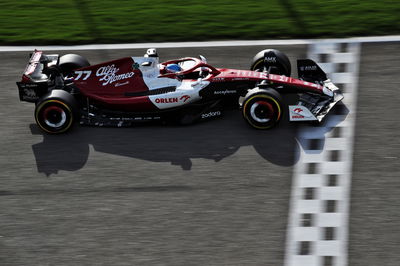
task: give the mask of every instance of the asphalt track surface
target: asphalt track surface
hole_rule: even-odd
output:
[[[258,131],[247,127],[238,110],[228,111],[223,118],[191,126],[143,126],[132,128],[105,128],[77,127],[68,134],[57,136],[44,135],[34,123],[32,104],[19,102],[15,81],[19,80],[28,58],[27,52],[0,52],[0,114],[2,118],[0,137],[0,265],[283,265],[288,209],[293,165],[298,161],[296,131],[301,126],[284,122],[271,131]],[[361,51],[361,59],[350,222],[349,265],[397,265],[400,260],[399,208],[398,195],[400,184],[398,125],[399,73],[400,43],[363,44]],[[162,60],[186,56],[205,55],[211,65],[247,69],[252,55],[267,46],[159,49]],[[145,50],[111,50],[77,51],[94,63],[125,56],[141,56]],[[274,46],[288,54],[292,62],[306,55],[306,45],[293,46]]]
[[[400,121],[399,117],[400,109],[399,105],[400,93],[400,42],[388,44],[363,44],[361,50],[360,70],[355,138],[350,214],[349,265],[388,265],[392,266],[399,265],[400,259],[400,204],[399,200],[400,182]]]

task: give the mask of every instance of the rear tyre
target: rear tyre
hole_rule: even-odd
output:
[[[58,65],[61,70],[63,75],[66,76],[70,76],[72,75],[74,70],[85,67],[90,66],[90,64],[88,60],[84,57],[76,54],[68,54],[61,56],[59,59],[59,63]]]
[[[37,102],[35,110],[35,119],[38,126],[44,131],[51,134],[57,134],[65,132],[71,128],[76,118],[76,113],[77,109],[75,100],[72,95],[71,95],[65,91],[59,90],[54,90],[49,93],[45,95]]]
[[[276,74],[281,75],[290,76],[291,72],[291,66],[289,58],[285,54],[278,50],[274,49],[267,49],[261,51],[253,58],[250,70],[261,72],[270,69],[270,74]]]
[[[280,121],[282,116],[283,110],[283,106],[281,97],[278,92],[273,89],[264,89],[256,88],[249,91],[246,96],[242,104],[242,113],[244,118],[248,124],[254,128],[259,129],[268,129],[273,127],[277,125]]]

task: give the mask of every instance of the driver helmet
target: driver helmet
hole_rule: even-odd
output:
[[[168,64],[166,67],[166,71],[169,73],[174,73],[179,72],[183,69],[177,64]]]

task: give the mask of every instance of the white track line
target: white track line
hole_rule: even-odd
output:
[[[321,67],[328,73],[334,83],[340,83],[344,91],[344,104],[349,110],[347,116],[343,114],[336,115],[330,114],[322,127],[306,127],[300,130],[298,138],[300,145],[300,156],[294,170],[287,234],[285,266],[347,266],[348,222],[350,193],[354,131],[360,47],[360,43],[333,43],[322,41],[309,45],[309,57],[317,62],[323,57],[325,63],[320,63]]]
[[[139,43],[117,44],[94,44],[86,45],[64,46],[0,46],[0,52],[32,51],[36,49],[47,51],[55,51],[62,50],[66,51],[75,50],[104,50],[113,49],[111,50],[120,49],[143,49],[152,47],[157,48],[178,48],[201,47],[224,47],[255,46],[288,45],[305,45],[317,42],[338,43],[348,43],[371,42],[389,42],[400,41],[400,35],[394,35],[392,36],[362,37],[339,39],[323,39],[319,40],[305,39],[279,40],[254,40],[232,41],[219,41],[197,42],[176,42],[154,43]]]

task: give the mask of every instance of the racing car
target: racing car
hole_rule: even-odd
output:
[[[336,103],[344,99],[340,89],[331,82],[324,71],[313,61],[309,59],[297,60],[298,78],[291,77],[291,65],[287,55],[275,49],[264,49],[254,56],[249,70],[218,68],[208,64],[205,57],[187,57],[161,62],[156,49],[150,48],[143,57],[127,57],[92,65],[82,55],[70,54],[60,56],[56,54],[45,54],[41,51],[35,50],[31,55],[21,81],[17,82],[20,100],[35,103],[34,117],[38,126],[44,131],[52,134],[66,132],[78,121],[81,125],[126,127],[142,122],[156,121],[188,124],[221,116],[227,102],[239,107],[246,122],[255,129],[269,129],[278,124],[285,109],[288,108],[290,121],[321,121]],[[282,97],[288,93],[297,94],[297,101],[290,105],[285,103]]]

